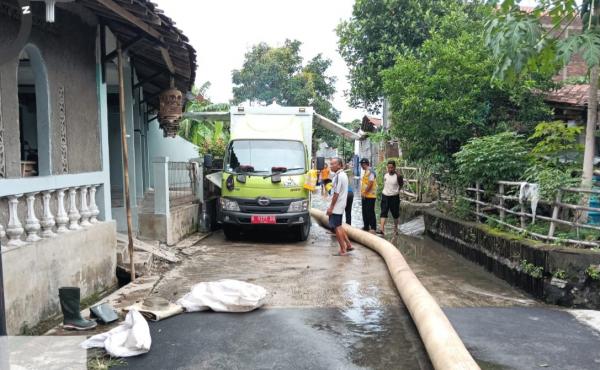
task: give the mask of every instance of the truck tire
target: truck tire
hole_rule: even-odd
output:
[[[233,241],[239,240],[240,236],[240,230],[236,227],[232,225],[224,224],[223,229],[226,239]]]
[[[297,235],[298,233],[298,240],[301,241],[306,241],[308,238],[310,233],[311,223],[312,222],[309,222],[302,225],[298,226]]]

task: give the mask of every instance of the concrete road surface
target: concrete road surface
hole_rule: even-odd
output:
[[[154,289],[153,295],[175,300],[185,294],[195,283],[225,278],[242,280],[261,285],[269,291],[268,304],[261,309],[247,314],[233,314],[205,312],[184,314],[150,325],[153,343],[149,354],[129,359],[125,368],[143,369],[430,369],[431,365],[410,316],[399,298],[383,262],[378,255],[359,245],[349,258],[332,256],[337,247],[334,237],[314,223],[309,241],[302,243],[293,242],[286,233],[256,233],[245,236],[243,241],[230,243],[219,232],[189,248],[190,259],[164,276]],[[429,239],[402,236],[391,240],[397,244],[423,283],[444,309],[471,352],[484,369],[600,369],[600,335],[565,311],[540,304],[482,269]]]

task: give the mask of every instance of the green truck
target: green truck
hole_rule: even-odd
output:
[[[222,170],[206,177],[222,189],[217,203],[216,216],[227,238],[233,240],[237,239],[244,230],[255,229],[283,229],[293,233],[298,240],[303,241],[308,238],[311,226],[310,210],[312,193],[303,186],[308,181],[311,161],[313,122],[350,139],[357,139],[358,135],[334,122],[314,112],[312,107],[285,107],[274,104],[268,106],[234,107],[227,112],[187,113],[187,117],[196,119],[229,121],[230,141],[227,147]]]

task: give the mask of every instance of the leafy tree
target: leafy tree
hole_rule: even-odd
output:
[[[412,161],[427,158],[432,162],[452,162],[452,157],[470,138],[488,135],[508,130],[529,133],[539,120],[547,119],[550,112],[539,95],[532,93],[532,88],[543,84],[550,79],[539,79],[526,75],[513,85],[502,83],[490,84],[495,65],[485,48],[482,34],[483,18],[487,8],[480,8],[477,16],[461,11],[454,11],[440,19],[439,25],[431,31],[430,36],[416,52],[407,52],[398,57],[395,65],[382,73],[385,93],[391,103],[392,123],[392,133],[401,140],[404,157]]]
[[[218,156],[224,155],[225,147],[228,141],[229,136],[227,131],[223,122],[216,122],[202,121],[188,118],[183,120],[180,124],[179,133],[180,136],[198,146],[201,155],[209,153]],[[206,98],[206,93],[210,86],[210,82],[206,82],[200,87],[194,87],[192,91],[194,98],[187,101],[186,108],[186,112],[204,112],[229,111],[229,104],[213,104],[210,100]]]
[[[429,31],[440,16],[448,13],[449,9],[456,7],[462,1],[456,0],[449,1],[435,0],[356,0],[351,19],[340,23],[337,28],[339,52],[346,62],[350,70],[350,80],[349,103],[354,107],[363,107],[377,113],[381,107],[381,99],[383,95],[383,84],[379,73],[393,65],[398,54],[407,50],[413,50],[419,47],[429,36]]]
[[[491,17],[486,30],[486,43],[490,48],[497,62],[495,77],[502,80],[517,81],[522,74],[532,71],[546,72],[555,70],[557,65],[568,63],[574,54],[579,53],[583,58],[589,68],[588,114],[587,118],[585,150],[583,164],[582,187],[591,187],[593,172],[593,162],[595,150],[595,129],[598,113],[598,66],[600,59],[600,1],[594,0],[575,1],[571,0],[551,0],[539,1],[532,11],[522,11],[515,0],[503,0],[499,10]],[[566,28],[579,17],[582,21],[584,32],[566,34]],[[550,18],[553,27],[549,30],[544,29],[541,23],[542,16]]]
[[[524,137],[513,132],[503,132],[498,134],[472,139],[466,144],[455,155],[458,172],[464,183],[472,183],[476,181],[480,182],[484,187],[484,189],[491,189],[495,187],[495,183],[501,180],[508,181],[521,179],[523,173],[529,164],[529,149],[526,141]]]
[[[536,144],[531,151],[533,163],[525,172],[525,179],[530,182],[534,182],[540,184],[540,194],[543,199],[554,200],[557,190],[564,187],[576,187],[578,180],[574,175],[581,166],[583,146],[577,140],[583,128],[578,126],[570,127],[562,121],[542,122],[537,125],[533,134],[527,140]],[[576,198],[569,201],[577,202]]]
[[[265,43],[260,43],[254,46],[246,53],[244,63],[241,69],[232,71],[234,101],[236,104],[245,101],[264,103],[271,103],[274,99],[279,104],[289,106],[311,106],[319,113],[337,122],[340,113],[333,106],[331,102],[335,91],[336,78],[327,74],[331,61],[319,54],[303,65],[303,60],[300,54],[301,41],[287,39],[282,47],[272,47]],[[315,136],[322,139],[331,144],[335,142],[336,135],[320,127],[315,127]]]

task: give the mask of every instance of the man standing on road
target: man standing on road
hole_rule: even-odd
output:
[[[383,235],[385,234],[385,224],[387,216],[390,211],[394,220],[394,234],[398,235],[398,225],[400,200],[399,193],[403,185],[403,177],[397,173],[395,161],[391,160],[387,164],[387,172],[384,176],[383,181],[383,186],[381,202],[380,229],[377,233]]]
[[[351,217],[353,201],[354,198],[352,181],[350,180],[352,177],[352,171],[349,165],[350,164],[346,164],[346,168],[345,172],[348,179],[348,192],[346,205],[345,212],[345,220],[346,224],[351,225]]]
[[[376,199],[376,192],[375,173],[369,166],[369,159],[363,158],[360,162],[363,171],[363,175],[361,178],[361,198],[363,222],[364,223],[363,230],[375,233],[376,229],[375,203]]]
[[[335,232],[336,238],[340,246],[340,251],[334,255],[343,256],[347,255],[347,251],[353,250],[352,246],[346,233],[342,226],[342,218],[346,207],[348,187],[348,179],[343,170],[343,161],[339,158],[333,158],[330,164],[331,169],[335,174],[333,181],[333,195],[330,206],[327,211],[327,215],[329,216],[329,228]]]

